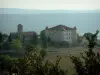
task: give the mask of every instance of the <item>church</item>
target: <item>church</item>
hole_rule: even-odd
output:
[[[19,24],[17,26],[17,32],[12,32],[11,31],[10,36],[12,40],[19,38],[23,43],[30,43],[33,38],[34,35],[38,35],[37,34],[35,31],[31,31],[23,32],[23,25]]]

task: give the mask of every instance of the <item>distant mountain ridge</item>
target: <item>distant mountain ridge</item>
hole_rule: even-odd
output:
[[[100,10],[40,10],[30,9],[26,9],[12,8],[0,8],[0,14],[40,14],[53,13],[100,13]]]

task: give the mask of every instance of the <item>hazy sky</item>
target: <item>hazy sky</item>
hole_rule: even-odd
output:
[[[62,9],[62,10],[100,10],[100,0],[0,0],[0,8],[21,8],[21,9],[57,10],[57,9]],[[100,29],[99,22],[100,22],[99,19],[97,19],[97,17],[95,17],[93,18],[93,21],[90,22],[91,23],[90,26],[88,26],[88,27],[92,27],[91,30],[93,30],[93,26],[92,25],[94,23],[94,26],[96,24],[96,21],[98,21],[97,23],[98,23],[96,29]],[[81,26],[81,28],[83,27],[84,28],[84,27],[87,27],[88,24],[88,22],[87,22],[87,25],[83,25],[83,26]],[[6,28],[6,23],[4,27]],[[80,28],[80,32],[82,32]],[[90,19],[87,17],[87,19]],[[95,20],[96,18],[97,20]],[[64,22],[66,22],[65,20]],[[10,20],[10,19],[7,19]],[[96,14],[95,15],[96,15]],[[82,18],[81,18],[82,19]],[[74,20],[73,20],[74,21]],[[88,21],[88,20],[87,21]],[[10,21],[9,21],[10,22]],[[52,22],[53,22],[53,21]],[[1,23],[2,23],[2,22]],[[19,22],[18,22],[19,23]],[[83,23],[83,22],[82,23]],[[81,25],[81,24],[80,24]],[[77,25],[76,25],[77,26]],[[16,26],[15,26],[16,27]],[[2,28],[2,27],[1,28]],[[85,31],[85,30],[84,31]]]
[[[20,8],[29,9],[33,9],[48,10],[63,9],[66,10],[91,10],[100,9],[100,0],[0,0],[0,8]]]

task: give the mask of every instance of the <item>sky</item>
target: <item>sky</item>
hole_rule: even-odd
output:
[[[29,9],[44,10],[83,10],[81,11],[86,10],[100,10],[100,0],[0,0],[0,8],[16,8],[25,9]],[[86,26],[81,26],[84,27]]]
[[[55,10],[59,9],[66,10],[96,10],[100,9],[100,0],[0,0],[0,8],[15,8],[28,9],[32,9],[47,10]]]

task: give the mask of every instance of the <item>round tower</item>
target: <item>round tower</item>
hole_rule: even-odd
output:
[[[22,35],[23,30],[23,26],[20,24],[19,23],[17,28],[18,32],[18,37],[22,42],[23,37],[23,33]]]
[[[23,26],[20,24],[18,24],[18,28],[16,29],[18,29],[18,33],[23,32]]]

